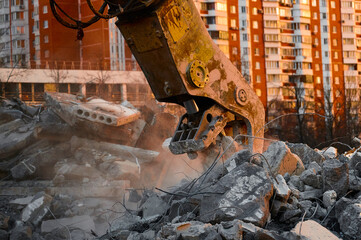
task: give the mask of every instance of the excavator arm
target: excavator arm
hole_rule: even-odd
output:
[[[157,100],[161,102],[175,103],[184,106],[187,112],[182,116],[169,146],[172,153],[176,154],[191,153],[203,150],[211,145],[219,134],[235,136],[239,134],[253,136],[243,138],[243,143],[247,144],[252,152],[261,152],[263,148],[263,130],[259,130],[264,126],[265,113],[262,103],[249,85],[236,68],[211,39],[199,14],[192,0],[105,0],[99,11],[95,8],[91,0],[87,0],[88,5],[95,15],[93,21],[103,18],[117,17],[116,25],[120,30],[144,74]],[[57,5],[51,5],[54,14],[60,16],[57,12]],[[82,23],[78,21],[72,28],[82,28]],[[105,7],[109,8],[105,14]],[[51,3],[56,1],[50,0]]]

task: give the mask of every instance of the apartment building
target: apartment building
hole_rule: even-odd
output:
[[[124,40],[119,31],[114,24],[115,19],[108,21],[101,20],[84,30],[84,38],[81,40],[77,39],[77,30],[68,29],[60,24],[54,17],[51,11],[48,0],[0,0],[0,31],[1,35],[0,42],[0,59],[3,67],[10,67],[20,64],[34,68],[90,69],[109,70],[140,70],[130,51],[125,44]],[[56,2],[69,16],[82,21],[87,21],[94,15],[89,8],[85,0],[64,0]],[[97,0],[92,2],[100,4],[103,1]],[[59,11],[63,18],[65,16]]]
[[[283,107],[304,112],[315,112],[320,114],[333,115],[338,122],[345,121],[346,111],[356,115],[355,108],[359,103],[360,96],[361,52],[361,0],[266,0],[262,1],[256,0],[239,0],[239,10],[241,59],[242,73],[250,77],[255,91],[267,108],[270,119],[280,112],[277,105],[271,105],[277,100],[283,103]],[[297,107],[297,98],[300,93],[307,103]],[[302,91],[295,93],[298,89],[302,89]]]

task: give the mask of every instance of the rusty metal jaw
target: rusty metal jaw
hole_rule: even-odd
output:
[[[222,133],[228,122],[233,121],[234,119],[234,115],[228,111],[218,105],[214,105],[206,110],[192,115],[184,114],[181,118],[177,128],[169,146],[171,152],[174,154],[192,153],[206,149],[210,145],[215,142],[218,135]]]

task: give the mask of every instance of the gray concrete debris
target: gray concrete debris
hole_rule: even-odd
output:
[[[314,168],[310,168],[306,170],[300,175],[300,179],[306,184],[315,188],[321,188],[322,186],[320,179],[321,181],[321,176],[319,176],[316,174],[316,170]]]
[[[10,235],[9,240],[32,240],[32,231],[31,227],[27,226],[26,226],[21,225],[16,227],[11,231]]]
[[[349,188],[350,190],[361,191],[361,177],[359,177],[358,178],[357,173],[355,173],[355,170],[349,170]]]
[[[49,169],[61,158],[66,158],[70,156],[70,143],[61,143],[54,145],[49,149],[49,148],[40,149],[35,153],[31,155],[27,155],[20,159],[18,164],[11,169],[11,174],[14,179],[19,180],[25,179],[33,175],[40,177],[45,175],[50,174]]]
[[[276,192],[276,197],[277,197],[285,202],[287,201],[291,193],[291,191],[288,186],[285,180],[282,175],[278,174],[276,177],[276,180],[272,179],[273,181],[273,185]]]
[[[287,145],[291,151],[293,153],[297,155],[302,161],[306,167],[312,162],[314,161],[319,164],[321,165],[325,158],[318,152],[309,147],[308,145],[300,143],[287,143]]]
[[[345,207],[344,209],[340,211],[340,205],[339,207],[338,205],[338,212],[339,210],[340,212],[338,218],[338,222],[343,233],[349,237],[355,239],[360,239],[361,233],[361,217],[360,219],[361,213],[361,200],[355,200],[355,201]]]
[[[303,164],[301,160],[297,155],[293,154],[284,142],[279,141],[273,143],[268,147],[267,151],[263,153],[264,156],[268,161],[274,174],[279,174],[284,175],[287,171],[291,175],[295,174],[296,175],[300,175],[305,169]],[[265,169],[269,168],[267,163],[263,161],[263,165]]]
[[[273,193],[273,188],[272,183],[268,175],[261,167],[248,163],[244,163],[219,180],[217,183],[209,188],[210,191],[219,194],[204,195],[200,209],[200,218],[202,222],[221,221],[228,221],[236,218],[245,221],[253,223],[259,226],[263,226],[267,221],[269,214],[269,201]]]
[[[314,169],[316,173],[317,174],[321,174],[322,170],[321,166],[316,162],[315,161],[311,162],[308,166],[308,169]]]
[[[128,160],[137,163],[137,160],[141,164],[147,162],[152,162],[159,154],[159,152],[148,150],[127,146],[116,144],[99,141],[92,140],[81,138],[74,136],[70,141],[72,152],[76,152],[77,149],[81,147],[85,147],[99,151],[106,152],[115,156],[118,156],[125,160]]]
[[[243,222],[239,220],[235,220],[231,222],[222,222],[218,225],[218,229],[217,230],[223,239],[227,240],[242,239],[243,234],[242,227]]]
[[[70,218],[66,218],[51,220],[43,221],[41,225],[41,232],[44,233],[49,233],[54,231],[58,229],[66,228],[75,229],[80,229],[88,233],[95,229],[95,226],[93,221],[91,217],[87,215],[82,215],[84,216],[75,216]]]
[[[302,180],[301,182],[300,176],[299,176],[294,175],[290,177],[290,181],[288,183],[291,187],[295,187],[296,188],[300,191],[304,191],[304,184]]]
[[[140,208],[142,212],[142,217],[145,219],[164,214],[168,209],[169,208],[168,204],[161,199],[158,195],[154,194],[153,194],[142,204]]]
[[[115,104],[101,99],[93,99],[88,102],[82,102],[77,99],[75,95],[68,94],[64,93],[45,93],[45,99],[48,107],[49,107],[61,117],[65,121],[70,125],[73,126],[81,119],[102,124],[114,126],[119,126],[137,120],[140,116],[140,112],[134,109],[131,109],[124,106]]]
[[[57,171],[56,175],[62,175],[67,179],[82,179],[86,177],[88,177],[92,179],[104,179],[102,178],[102,174],[100,171],[88,164],[84,165],[80,165],[72,163],[66,163]]]
[[[361,152],[356,152],[351,158],[349,162],[349,168],[350,170],[354,170],[356,175],[356,176],[361,177]]]
[[[332,207],[336,202],[337,198],[337,194],[334,190],[330,190],[323,193],[323,198],[322,198],[324,206],[327,208]]]
[[[27,124],[20,128],[19,127],[17,131],[4,132],[0,132],[0,140],[1,138],[0,147],[0,160],[11,157],[18,153],[25,148],[31,144],[37,139],[38,130],[35,126],[35,129],[32,124]]]
[[[217,233],[217,227],[212,225],[208,223],[209,224],[201,223],[203,222],[189,221],[191,222],[186,222],[174,224],[168,224],[162,227],[157,236],[157,238],[166,239],[169,237],[175,237],[174,239],[194,240],[213,239],[222,239],[216,236],[220,234]]]
[[[323,168],[322,172],[323,190],[323,191],[334,190],[335,190],[338,195],[341,196],[345,194],[348,190],[349,184],[349,171],[348,166],[346,163],[342,163],[340,162],[336,159],[327,159],[323,164],[322,168]]]
[[[286,209],[286,211],[282,214],[280,219],[278,219],[282,222],[287,222],[285,223],[292,222],[297,222],[302,216],[302,210],[298,209]]]
[[[338,152],[336,148],[331,146],[331,147],[326,148],[322,150],[319,150],[319,153],[327,159],[332,159],[337,158]]]
[[[312,189],[314,190],[304,191],[305,192],[300,192],[300,199],[305,200],[315,199],[320,198],[322,197],[323,193],[321,189]]]
[[[50,195],[44,193],[44,192],[40,192],[35,195],[30,204],[27,205],[23,210],[21,214],[21,219],[23,222],[27,222],[31,223],[35,226],[37,226],[43,219],[48,212],[51,204],[52,198]]]
[[[22,198],[18,198],[10,201],[9,204],[20,205],[25,205],[25,206],[31,203],[31,202],[34,197],[35,196],[27,196],[29,197]]]
[[[337,237],[327,229],[321,225],[317,222],[312,220],[308,220],[303,222],[299,222],[291,232],[295,234],[303,239],[308,240],[326,240],[324,239],[331,240],[339,240],[339,238]]]

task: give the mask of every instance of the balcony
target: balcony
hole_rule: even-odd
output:
[[[294,20],[294,18],[290,16],[280,16],[280,20],[290,20],[290,21]]]
[[[291,43],[281,42],[281,46],[287,46],[294,47],[295,45],[295,43]]]
[[[286,33],[293,34],[294,32],[294,30],[290,29],[280,29],[281,34],[282,33]]]
[[[282,72],[285,73],[296,73],[296,70],[292,69],[283,69]]]
[[[281,58],[285,60],[294,60],[297,58],[294,56],[282,56]]]

